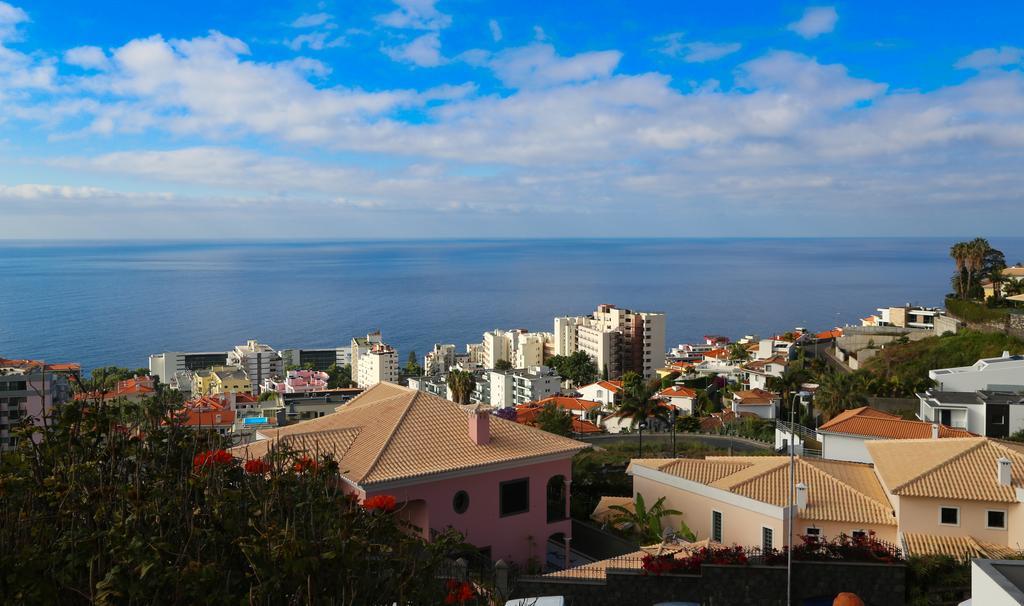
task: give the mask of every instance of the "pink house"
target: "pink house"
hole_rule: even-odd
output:
[[[589,445],[496,417],[486,407],[458,405],[439,396],[384,382],[373,386],[332,414],[275,430],[260,432],[268,438],[235,448],[235,455],[250,458],[264,457],[276,444],[311,454],[329,453],[339,462],[342,478],[350,492],[362,499],[379,495],[392,495],[398,500],[402,514],[428,539],[433,531],[454,528],[462,532],[468,541],[489,557],[525,565],[544,562],[550,547],[557,546],[563,556],[571,543],[569,508],[572,456]]]
[[[261,390],[276,392],[280,394],[305,393],[327,390],[328,386],[329,376],[326,372],[302,369],[287,371],[285,379],[281,382],[272,378],[266,378]]]
[[[76,380],[81,368],[76,364],[46,364],[40,361],[32,360],[0,358],[0,451],[11,450],[17,445],[17,438],[12,431],[22,419],[27,417],[36,425],[42,425],[45,417],[51,413],[54,405],[62,403],[70,399],[70,379]]]

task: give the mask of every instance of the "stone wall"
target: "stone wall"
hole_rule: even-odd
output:
[[[565,596],[567,606],[617,606],[632,604],[644,606],[667,601],[693,602],[710,606],[746,605],[753,606],[783,606],[786,602],[787,568],[776,566],[726,566],[704,565],[700,575],[643,575],[637,571],[609,570],[604,580],[562,579],[547,577],[526,577],[519,579],[512,597]],[[838,562],[793,562],[793,602],[797,604],[809,599],[831,597],[842,591],[855,592],[869,606],[902,606],[905,602],[905,566]]]
[[[1024,314],[1012,314],[1008,314],[1003,321],[975,322],[965,322],[963,323],[967,328],[981,332],[998,333],[1005,333],[1020,339],[1024,339]]]

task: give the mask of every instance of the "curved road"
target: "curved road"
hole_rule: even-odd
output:
[[[676,434],[677,446],[687,442],[701,442],[713,447],[725,450],[731,447],[734,452],[757,452],[771,449],[771,445],[739,437],[704,434],[680,433]],[[609,434],[576,438],[577,440],[598,445],[621,443],[637,445],[639,439],[636,433],[628,434]],[[655,442],[668,446],[671,442],[671,433],[645,433],[643,439],[645,445]]]

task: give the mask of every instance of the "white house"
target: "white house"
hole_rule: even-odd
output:
[[[611,409],[615,408],[623,388],[621,381],[602,380],[576,389],[581,394],[581,398],[587,400],[601,402],[606,409]]]
[[[780,400],[776,394],[759,389],[735,391],[732,395],[732,410],[738,415],[745,413],[752,413],[762,418],[769,419],[777,419]]]
[[[1006,438],[1024,428],[1024,395],[1018,392],[981,390],[970,392],[938,391],[930,389],[925,392],[917,394],[919,401],[918,418],[923,421],[938,423],[952,427],[964,429],[976,434],[996,438]]]
[[[753,389],[767,390],[769,378],[774,377],[779,377],[782,375],[789,363],[788,358],[777,355],[766,359],[760,359],[749,362],[742,366],[743,378],[744,386],[748,389],[755,390]]]
[[[697,391],[695,389],[679,385],[673,385],[657,393],[657,397],[661,399],[671,406],[675,407],[679,415],[684,416],[693,415],[698,397]]]
[[[936,391],[971,392],[981,390],[1006,391],[1024,391],[1024,355],[1010,355],[1009,351],[1004,351],[1002,357],[982,359],[970,366],[929,370],[929,378],[936,382]]]
[[[822,446],[822,457],[826,459],[866,463],[871,463],[872,459],[865,444],[869,441],[888,439],[928,439],[975,437],[972,433],[965,430],[923,421],[909,420],[865,406],[844,411],[822,425],[817,430],[817,437]]]
[[[961,602],[959,606],[1011,606],[1024,604],[1024,561],[1015,560],[973,559],[971,563],[971,599]]]

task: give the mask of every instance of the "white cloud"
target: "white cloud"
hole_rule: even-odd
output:
[[[398,7],[395,11],[377,17],[378,22],[387,26],[402,29],[438,30],[448,27],[451,23],[451,16],[440,12],[435,5],[438,0],[393,0]]]
[[[807,39],[813,39],[823,34],[832,32],[838,19],[838,15],[834,6],[820,6],[816,7],[808,7],[804,12],[802,17],[797,21],[790,23],[786,28]]]
[[[332,19],[332,17],[329,13],[319,12],[321,13],[307,14],[303,14],[292,22],[290,26],[294,28],[304,28],[317,27],[323,25]]]
[[[18,25],[30,21],[27,13],[22,9],[0,0],[0,44],[6,40],[12,40],[16,35],[16,29]]]
[[[546,41],[548,37],[544,29],[539,25],[534,25],[533,28],[535,41],[541,42]]]
[[[348,43],[344,36],[334,36],[332,33],[325,32],[314,32],[298,35],[290,39],[285,42],[286,46],[295,51],[298,51],[305,47],[311,50],[320,50],[344,46]]]
[[[101,70],[106,70],[109,66],[109,61],[105,53],[101,48],[94,46],[83,46],[70,49],[64,53],[63,59],[65,63],[86,69]]]
[[[535,43],[528,46],[509,49],[495,55],[490,64],[498,78],[507,86],[518,88],[531,88],[557,85],[609,77],[620,61],[622,53],[618,51],[598,51],[581,53],[570,57],[559,57],[552,45]]]
[[[696,41],[692,42],[683,42],[684,33],[676,32],[655,39],[663,45],[657,50],[667,55],[678,58],[690,63],[701,63],[716,60],[739,51],[743,46],[739,43],[721,43]]]
[[[970,69],[979,70],[992,67],[1000,67],[1010,65],[1020,65],[1024,60],[1024,49],[1016,47],[1004,46],[997,48],[990,48],[980,49],[962,58],[955,63],[955,67],[959,69]]]
[[[447,61],[441,54],[440,50],[441,44],[438,32],[431,32],[418,37],[408,43],[394,47],[383,47],[383,52],[394,60],[411,63],[421,67],[435,67],[443,64]]]
[[[492,37],[495,42],[501,41],[503,37],[503,33],[499,24],[495,19],[490,19],[488,24]]]

